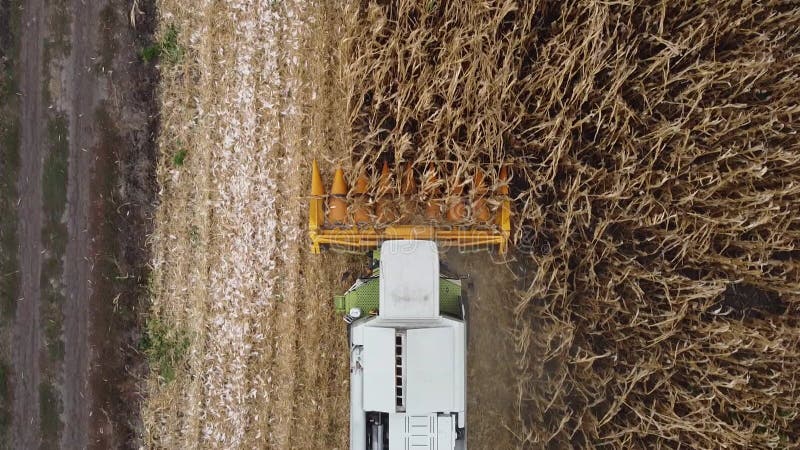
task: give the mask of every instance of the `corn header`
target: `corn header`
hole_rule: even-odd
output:
[[[409,163],[398,174],[398,183],[387,162],[383,163],[381,170],[370,178],[363,172],[356,176],[353,185],[349,186],[343,170],[339,167],[335,172],[330,189],[326,191],[317,161],[313,161],[312,169],[309,231],[312,253],[319,253],[323,245],[355,249],[372,249],[389,240],[423,240],[436,241],[441,247],[454,246],[464,248],[497,246],[499,253],[506,253],[510,232],[510,204],[507,169],[504,165],[497,172],[496,180],[489,180],[486,171],[480,168],[475,169],[471,176],[459,183],[453,183],[450,192],[441,192],[443,184],[431,166],[417,172]],[[492,190],[487,186],[493,181]]]

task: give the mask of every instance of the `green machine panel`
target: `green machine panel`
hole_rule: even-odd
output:
[[[366,279],[362,279],[349,291],[343,295],[335,296],[335,308],[338,313],[347,313],[353,308],[360,308],[362,315],[377,314],[379,307],[379,277],[373,277]],[[463,319],[462,315],[461,300],[461,287],[459,281],[444,278],[440,278],[439,288],[440,308],[440,313]]]

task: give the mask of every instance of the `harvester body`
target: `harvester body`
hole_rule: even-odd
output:
[[[352,299],[347,317],[350,322],[350,450],[385,450],[404,449],[437,450],[466,449],[466,329],[460,297],[460,281],[440,276],[438,250],[435,242],[418,240],[395,240],[386,242],[381,246],[379,268],[371,277],[359,280],[348,293],[357,293],[376,280],[379,286],[377,309],[368,310],[371,293]],[[440,295],[442,283],[448,283],[458,299],[458,308],[442,312]]]
[[[335,297],[336,311],[344,314],[349,327],[350,371],[350,450],[466,450],[466,327],[460,280],[440,275],[439,246],[455,246],[461,248],[496,247],[501,254],[506,251],[510,234],[511,213],[507,169],[501,166],[495,173],[477,167],[466,182],[462,173],[449,180],[450,193],[437,188],[437,174],[429,168],[418,172],[408,163],[395,184],[387,163],[369,180],[363,173],[356,178],[353,187],[349,188],[342,168],[336,170],[329,192],[325,188],[316,160],[312,170],[309,230],[312,253],[319,253],[324,246],[354,250],[371,248],[378,263],[369,276],[358,279],[346,293]],[[493,178],[492,189],[487,188],[488,178]],[[417,178],[421,179],[422,193],[417,188]]]

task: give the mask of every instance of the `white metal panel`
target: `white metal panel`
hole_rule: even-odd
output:
[[[453,381],[454,397],[454,403],[452,411],[461,413],[459,417],[464,417],[464,413],[466,408],[466,327],[464,322],[446,318],[444,320],[450,323],[453,328],[454,336],[454,377]],[[464,426],[462,422],[461,426]]]
[[[394,352],[395,332],[394,328],[363,327],[364,350],[362,354],[363,374],[363,407],[365,411],[395,412],[396,408],[395,399],[395,379],[394,364],[395,356]]]
[[[350,386],[350,450],[366,450],[366,419],[363,407],[363,370],[361,369],[362,351],[362,347],[354,347],[351,352],[350,371],[351,371]]]
[[[350,333],[351,345],[363,345],[363,331],[365,327],[366,320],[362,319],[363,320],[352,325],[350,329]]]
[[[439,314],[439,262],[437,245],[431,241],[409,240],[386,241],[381,245],[379,288],[380,316],[389,319],[415,319],[438,318]]]
[[[446,416],[437,416],[437,449],[440,450],[448,449],[449,450],[454,448],[456,439],[455,426],[453,416],[448,415]]]
[[[456,441],[455,424],[453,416],[432,414],[422,415],[412,415],[399,413],[389,415],[389,450],[454,450]]]
[[[464,390],[463,377],[456,376],[455,350],[455,328],[440,328],[412,329],[407,331],[406,348],[406,412],[410,414],[424,414],[455,411],[455,390]]]
[[[399,449],[404,450],[406,447],[406,414],[402,413],[398,413],[394,414],[389,414],[389,450]]]

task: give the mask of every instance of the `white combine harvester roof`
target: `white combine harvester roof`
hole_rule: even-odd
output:
[[[388,241],[381,246],[380,307],[380,315],[383,320],[406,319],[410,321],[439,319],[439,260],[436,243],[429,241]]]

